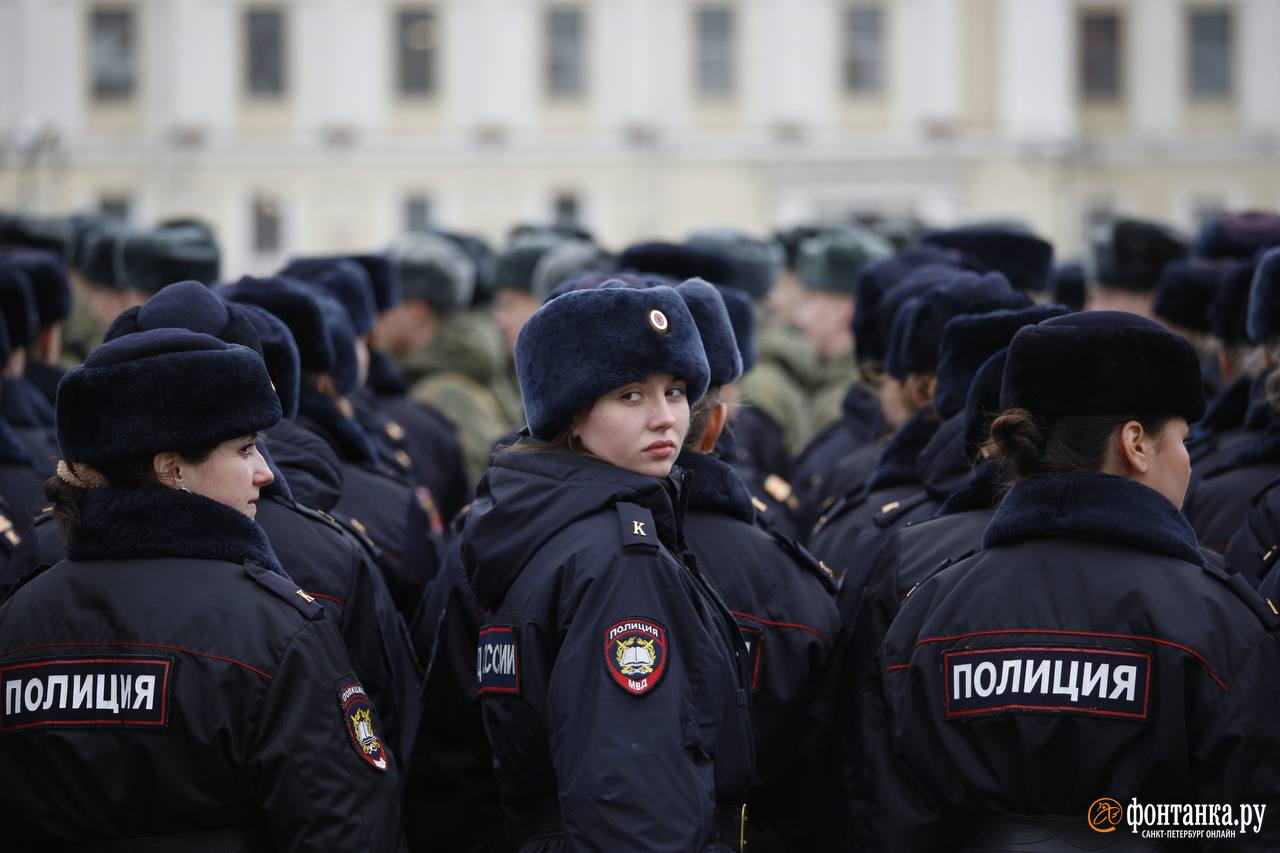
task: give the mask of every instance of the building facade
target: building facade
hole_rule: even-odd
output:
[[[1188,229],[1222,206],[1280,208],[1280,0],[354,0],[0,0],[0,206],[52,212],[96,206],[142,224],[173,215],[201,215],[219,230],[227,271],[268,271],[290,252],[344,251],[384,244],[407,228],[438,224],[499,237],[517,220],[578,220],[611,246],[647,237],[678,237],[710,223],[760,230],[816,216],[914,216],[938,225],[974,218],[1024,220],[1068,253],[1078,250],[1090,224],[1118,212],[1162,217]]]

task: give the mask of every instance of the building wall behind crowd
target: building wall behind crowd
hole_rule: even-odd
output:
[[[350,0],[0,0],[0,207],[48,212],[98,206],[140,223],[178,214],[200,214],[219,230],[227,270],[268,271],[289,253],[368,248],[410,228],[434,223],[500,236],[514,220],[577,219],[611,246],[717,223],[758,230],[820,215],[913,216],[939,225],[972,218],[1020,219],[1068,253],[1079,248],[1089,225],[1121,212],[1163,218],[1190,229],[1220,207],[1280,207],[1280,2],[1271,0]]]

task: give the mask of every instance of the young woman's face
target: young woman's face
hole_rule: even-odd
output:
[[[1147,454],[1148,462],[1147,470],[1136,474],[1135,479],[1160,493],[1178,508],[1182,508],[1191,475],[1191,465],[1185,441],[1190,430],[1184,418],[1174,417],[1167,422],[1164,427],[1153,439],[1152,451]]]
[[[273,475],[257,447],[255,435],[246,435],[221,442],[204,461],[197,463],[185,463],[181,465],[181,484],[193,492],[242,512],[252,520],[256,517],[256,505],[261,489],[273,481]]]
[[[576,423],[573,433],[591,454],[622,469],[649,476],[664,477],[669,474],[688,430],[690,414],[685,381],[670,374],[654,374],[641,381],[627,384],[602,395]]]

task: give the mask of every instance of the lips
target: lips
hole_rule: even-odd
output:
[[[649,455],[659,458],[666,458],[674,454],[676,448],[675,443],[669,440],[659,440],[652,443],[645,448],[643,452]]]

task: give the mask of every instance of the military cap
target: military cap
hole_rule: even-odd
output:
[[[517,375],[531,434],[535,439],[552,440],[572,419],[607,391],[658,373],[669,373],[687,381],[689,406],[696,404],[709,387],[709,368],[697,326],[683,299],[674,289],[662,286],[641,290],[622,284],[606,283],[595,289],[569,292],[548,301],[535,312],[519,333],[514,351]]]
[[[1248,328],[1248,314],[1250,295],[1256,264],[1251,260],[1226,261],[1223,270],[1209,306],[1209,330],[1211,335],[1228,346],[1239,346],[1249,341]]]
[[[404,297],[423,301],[440,313],[446,314],[471,305],[476,283],[476,264],[457,242],[439,234],[428,232],[417,232],[404,235],[393,243],[389,251],[398,268]]]
[[[308,283],[338,302],[346,310],[355,333],[361,337],[370,333],[376,321],[378,311],[371,282],[363,266],[354,260],[346,257],[305,257],[292,259],[286,267],[280,271],[280,275]]]
[[[148,230],[122,230],[114,234],[114,283],[119,287],[153,294],[166,285],[176,281],[195,280],[210,286],[218,281],[220,266],[220,249],[210,229],[205,224],[189,220],[175,220]]]
[[[724,300],[716,287],[700,279],[690,279],[676,287],[676,291],[683,300],[694,320],[701,339],[709,370],[709,383],[713,386],[724,386],[737,381],[741,376],[743,369],[742,360],[731,319]]]
[[[474,265],[474,283],[470,305],[477,306],[492,302],[496,285],[496,257],[494,251],[485,239],[477,235],[439,229],[433,229],[426,233],[436,234],[449,240],[464,252]]]
[[[954,266],[961,255],[941,248],[922,247],[898,252],[866,264],[859,271],[855,285],[855,309],[850,328],[855,342],[855,354],[858,361],[883,359],[891,317],[888,323],[881,323],[882,301],[885,294],[916,269],[927,266]]]
[[[1199,359],[1192,345],[1154,321],[1123,311],[1091,311],[1068,314],[1020,329],[1011,342],[1001,390],[1000,405],[1002,409],[1018,407],[1049,418],[1078,415],[1108,414],[1181,415],[1190,423],[1202,417],[1205,406]]]
[[[15,249],[0,252],[0,263],[13,265],[26,274],[30,284],[39,326],[46,328],[64,320],[70,315],[72,308],[72,296],[69,283],[62,260],[55,252],[43,250]]]
[[[352,255],[350,259],[361,265],[367,275],[372,288],[375,305],[379,314],[385,312],[398,305],[401,300],[401,286],[397,266],[386,253]]]
[[[594,235],[583,226],[573,223],[561,222],[552,224],[518,223],[510,228],[507,235],[508,242],[512,243],[530,236],[541,235],[548,235],[563,240],[570,240],[590,242],[595,243]]]
[[[1098,230],[1091,241],[1091,278],[1104,287],[1140,293],[1150,293],[1155,290],[1161,273],[1167,264],[1188,257],[1188,242],[1173,229],[1156,222],[1121,218]]]
[[[298,347],[288,326],[272,313],[254,304],[242,303],[236,306],[254,326],[261,345],[261,354],[280,400],[284,417],[291,419],[296,416],[299,404],[301,367]]]
[[[977,460],[990,435],[990,425],[1001,409],[1000,400],[1003,378],[1009,349],[1005,347],[999,350],[982,363],[972,378],[964,403],[965,423],[965,453],[970,459]]]
[[[1194,247],[1194,254],[1201,257],[1219,259],[1233,258],[1243,260],[1250,260],[1261,250],[1280,245],[1280,214],[1260,211],[1223,212],[1210,219],[1201,232]]]
[[[72,217],[74,235],[71,265],[89,284],[99,288],[112,289],[117,287],[115,248],[117,235],[126,230],[125,226],[113,219],[94,215],[77,215]]]
[[[1247,312],[1247,329],[1249,338],[1260,345],[1280,335],[1280,247],[1265,251],[1259,259],[1252,279]]]
[[[929,232],[923,239],[923,244],[959,250],[988,270],[1002,273],[1016,290],[1041,291],[1048,285],[1052,273],[1053,249],[1051,244],[1036,236],[1024,227],[1004,224],[982,224]]]
[[[264,430],[278,422],[282,409],[261,358],[250,349],[187,330],[166,328],[124,335],[93,350],[83,364],[68,371],[59,384],[56,406],[56,434],[64,459],[99,466],[119,460],[144,458],[161,451],[195,452],[234,437]]]
[[[905,307],[910,301],[951,280],[959,273],[966,271],[952,263],[934,263],[917,267],[907,274],[897,283],[884,292],[877,304],[873,323],[869,329],[868,341],[859,357],[874,358],[886,364],[895,358],[892,354],[895,345],[894,328],[905,322],[901,316]],[[895,338],[900,341],[905,331],[905,327]],[[855,303],[855,318],[858,309]]]
[[[888,243],[869,232],[837,231],[811,238],[802,243],[795,270],[796,279],[806,288],[855,295],[859,273],[867,264],[889,256],[892,250]]]
[[[534,274],[539,261],[550,251],[566,242],[566,238],[557,233],[542,231],[528,231],[515,238],[496,258],[495,286],[498,288],[532,293],[534,289]]]
[[[759,239],[743,232],[727,228],[719,228],[695,232],[688,239],[688,244],[695,247],[711,249],[727,256],[736,268],[732,280],[719,283],[732,286],[758,300],[764,298],[772,289],[785,258],[784,251],[778,243]]]
[[[728,313],[742,362],[742,373],[747,372],[755,365],[758,355],[754,334],[755,322],[755,312],[751,297],[737,288],[726,286],[717,287]]]

